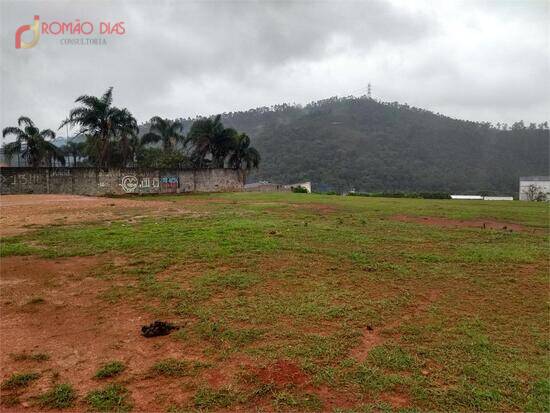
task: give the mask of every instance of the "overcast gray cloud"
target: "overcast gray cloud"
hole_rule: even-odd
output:
[[[372,82],[374,98],[383,100],[404,102],[459,118],[511,122],[520,119],[539,122],[550,118],[549,2],[544,0],[506,1],[404,1],[390,0],[348,1],[286,1],[282,2],[222,1],[104,1],[100,0],[38,1],[1,0],[1,60],[0,125],[12,125],[22,113],[30,116],[43,127],[56,128],[80,94],[101,94],[109,86],[115,86],[115,105],[128,107],[142,123],[154,115],[174,118],[236,110],[285,102],[307,103],[312,100],[364,91],[367,83]],[[38,44],[30,49],[15,49],[15,32],[20,25],[32,23],[35,13],[44,22],[86,20],[98,25],[100,21],[124,22],[126,34],[105,37],[107,45],[61,45],[61,39],[87,37],[80,35],[42,35]]]

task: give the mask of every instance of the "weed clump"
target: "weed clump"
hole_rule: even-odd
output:
[[[118,361],[114,361],[105,364],[97,371],[94,377],[100,379],[113,377],[121,373],[125,370],[125,366],[122,362]]]
[[[40,406],[54,409],[53,408],[61,409],[71,407],[76,399],[76,393],[70,384],[59,384],[41,396],[40,397]]]
[[[28,353],[19,353],[17,354],[11,354],[11,357],[16,361],[32,361],[41,362],[49,360],[49,355],[42,353],[26,354]]]
[[[107,412],[111,411],[118,412],[126,412],[131,410],[132,406],[129,400],[129,391],[124,387],[118,384],[112,384],[100,389],[90,391],[87,395],[85,399],[88,404],[93,411],[102,412]]]
[[[0,387],[3,390],[19,388],[28,386],[32,382],[40,377],[40,373],[15,373],[7,379],[3,381]]]
[[[206,366],[206,364],[199,362],[191,362],[183,360],[179,360],[171,358],[157,362],[150,370],[155,374],[170,377],[177,377],[193,375],[197,373],[198,369]]]
[[[238,394],[230,388],[215,389],[205,388],[200,388],[194,396],[194,403],[195,407],[200,409],[219,408],[226,408],[240,401],[239,400]]]

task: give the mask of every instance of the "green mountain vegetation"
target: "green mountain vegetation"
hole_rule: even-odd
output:
[[[526,175],[548,175],[549,132],[547,123],[526,125],[520,121],[512,125],[483,123],[459,120],[403,104],[379,102],[366,97],[327,98],[307,105],[280,105],[272,107],[262,107],[242,112],[224,113],[222,119],[225,125],[244,132],[250,136],[253,144],[262,155],[262,167],[251,175],[251,180],[268,180],[274,182],[288,183],[311,180],[317,190],[345,190],[393,192],[400,191],[444,191],[468,193],[512,194],[518,191],[518,177]]]

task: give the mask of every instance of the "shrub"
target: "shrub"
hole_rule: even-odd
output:
[[[450,193],[442,192],[423,192],[419,194],[420,198],[427,199],[451,199],[451,197]]]
[[[308,190],[305,188],[301,186],[296,186],[298,187],[293,187],[291,188],[293,193],[308,193]]]

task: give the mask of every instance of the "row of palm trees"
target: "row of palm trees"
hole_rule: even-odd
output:
[[[188,133],[183,134],[184,126],[182,120],[169,120],[156,116],[151,119],[149,131],[141,136],[137,121],[126,108],[121,109],[113,106],[113,88],[111,87],[100,97],[85,95],[79,97],[74,101],[79,105],[71,110],[68,117],[61,124],[59,129],[68,126],[78,129],[76,137],[85,137],[83,141],[70,141],[60,149],[51,142],[55,137],[55,133],[49,129],[39,130],[28,117],[19,117],[18,127],[8,127],[3,129],[3,136],[15,135],[15,141],[4,145],[3,149],[6,156],[20,155],[33,167],[54,165],[56,163],[65,164],[68,157],[74,167],[79,164],[106,168],[116,166],[215,168],[232,168],[246,170],[258,167],[261,159],[258,151],[250,145],[250,138],[245,134],[224,126],[219,115],[213,118],[205,118],[194,121]]]

